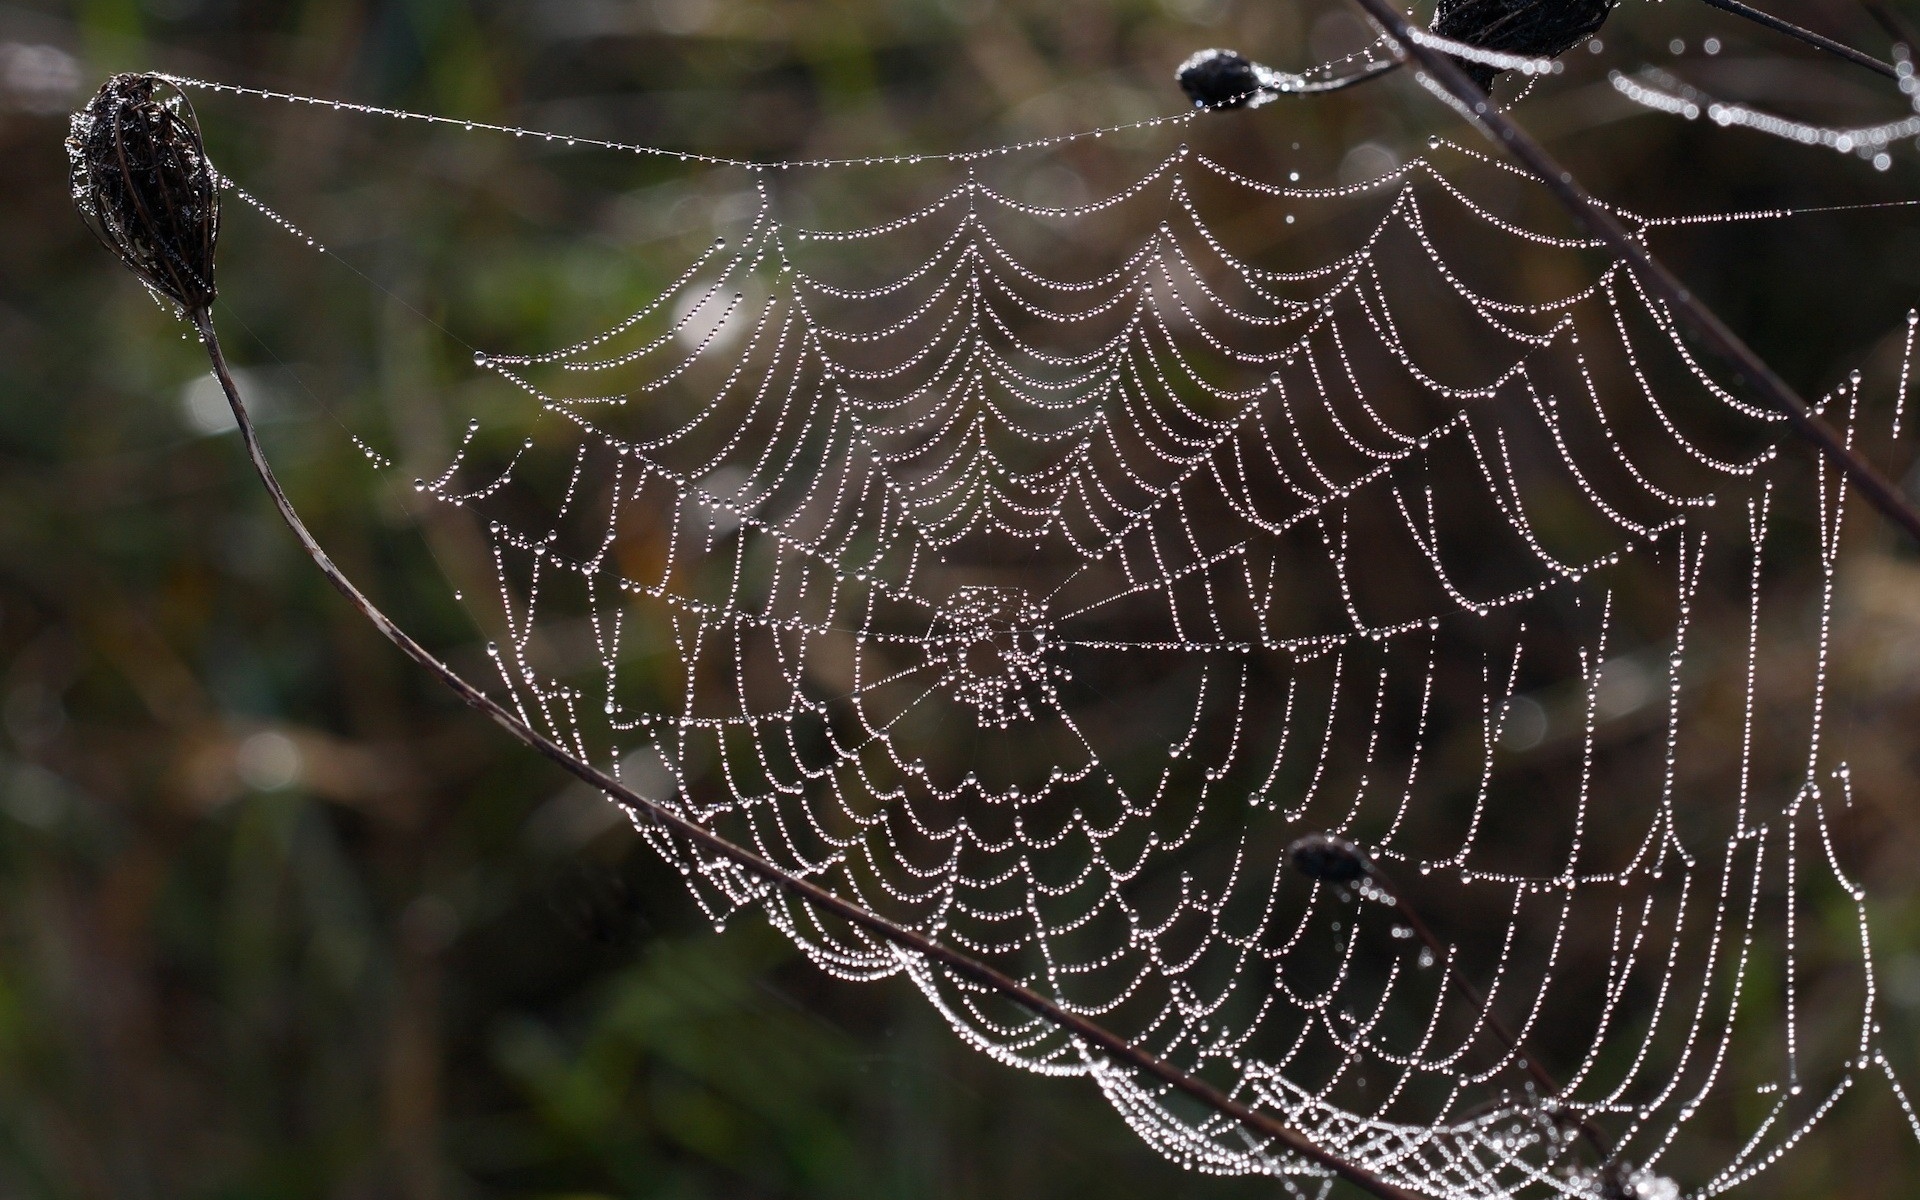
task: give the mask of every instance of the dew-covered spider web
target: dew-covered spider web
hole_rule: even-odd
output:
[[[1920,1134],[1881,1039],[1864,892],[1847,868],[1848,770],[1829,737],[1831,628],[1848,501],[1842,482],[1689,346],[1632,275],[1554,219],[1529,180],[1457,144],[1345,184],[1183,143],[1192,127],[1179,117],[1103,133],[1142,157],[1126,185],[1062,204],[1037,168],[1087,149],[1091,134],[982,153],[774,167],[693,158],[687,171],[733,173],[745,198],[733,231],[677,264],[673,284],[569,345],[486,347],[472,369],[490,399],[452,454],[414,484],[422,503],[471,517],[485,533],[499,595],[466,599],[495,635],[485,685],[533,726],[678,812],[869,909],[983,960],[1394,1183],[1439,1197],[1720,1194],[1767,1169],[1857,1088],[1890,1089]],[[979,986],[809,908],[643,821],[638,826],[716,921],[762,912],[824,970],[851,980],[907,976],[965,1040],[1006,1064],[1093,1079],[1144,1140],[1199,1172],[1278,1175],[1293,1194],[1325,1194],[1325,1172],[1129,1070]],[[1289,844],[1316,831],[1351,839],[1440,932],[1441,956],[1413,935],[1381,887],[1311,879],[1288,863]],[[1821,403],[1846,430],[1905,401],[1905,358],[1894,378],[1855,378]],[[1681,223],[1795,218],[1753,213],[1630,221],[1650,239]],[[887,200],[855,221],[840,216],[883,174]],[[1546,1090],[1520,1061],[1532,1052],[1558,1084]]]

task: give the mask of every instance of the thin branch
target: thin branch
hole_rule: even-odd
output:
[[[930,960],[998,994],[1081,1041],[1086,1049],[1162,1082],[1260,1136],[1268,1138],[1382,1200],[1421,1200],[1418,1196],[1329,1151],[1303,1133],[1236,1100],[986,964],[853,903],[814,882],[791,873],[663,805],[638,794],[537,731],[475,687],[397,626],[337,567],[315,539],[280,486],[258,440],[253,421],[228,368],[208,310],[199,307],[189,312],[236,420],[251,464],[286,524],[329,582],[404,654],[452,689],[466,704],[484,714],[519,741],[628,809],[822,912],[829,913],[907,953]]]
[[[1455,988],[1476,1008],[1493,1031],[1519,1059],[1519,1064],[1546,1096],[1558,1096],[1562,1090],[1560,1083],[1517,1034],[1494,1011],[1487,996],[1459,970],[1448,970]],[[1424,920],[1418,910],[1377,863],[1366,857],[1364,863],[1368,874],[1391,899],[1396,912],[1407,924],[1437,961],[1447,958],[1448,949]],[[1606,1136],[1586,1114],[1578,1114],[1580,1130],[1604,1162],[1611,1160],[1614,1151]]]
[[[1532,136],[1502,111],[1448,56],[1421,43],[1406,17],[1388,0],[1354,0],[1387,35],[1401,56],[1413,60],[1425,75],[1436,83],[1466,116],[1535,175],[1588,233],[1612,249],[1706,346],[1730,362],[1740,378],[1788,423],[1789,427],[1847,477],[1872,505],[1920,544],[1920,509],[1829,424],[1611,213],[1591,196]]]
[[[1741,17],[1883,75],[1889,78],[1900,78],[1893,65],[1839,42],[1748,5],[1741,0],[1701,0],[1710,6]]]
[[[1359,70],[1346,75],[1316,81],[1275,71],[1282,78],[1282,82],[1262,86],[1262,91],[1276,95],[1296,95],[1321,94],[1341,90],[1371,81],[1400,67],[1402,62],[1396,58],[1381,62],[1371,63]]]
[[[1897,66],[1749,5],[1742,0],[1701,0],[1708,5],[1757,24],[1894,80],[1901,78]],[[1259,64],[1252,64],[1257,75],[1264,77],[1256,90],[1265,96],[1304,95],[1333,92],[1369,82],[1396,69],[1403,60],[1397,57],[1389,62],[1372,63],[1357,72],[1317,82]],[[1904,24],[1876,0],[1862,0],[1871,14],[1898,41],[1912,46],[1912,39],[1900,31]],[[1487,47],[1499,54],[1509,49],[1501,46],[1497,44]],[[1556,56],[1568,47],[1548,51],[1550,56]],[[1468,36],[1467,43],[1478,45],[1480,40]],[[1553,0],[1534,0],[1546,4]]]
[[[1198,108],[1219,111],[1260,106],[1276,96],[1318,94],[1338,91],[1370,81],[1403,66],[1400,59],[1392,56],[1366,64],[1348,74],[1319,79],[1283,71],[1250,61],[1235,51],[1215,48],[1195,52],[1176,69],[1176,81]]]
[[[1373,858],[1343,837],[1318,831],[1301,837],[1289,846],[1287,856],[1297,869],[1315,880],[1342,885],[1367,878],[1390,901],[1400,919],[1414,932],[1436,963],[1447,959],[1450,951],[1391,877]],[[1563,1088],[1535,1054],[1530,1053],[1522,1038],[1491,1008],[1490,997],[1467,978],[1465,973],[1450,966],[1444,971],[1455,989],[1478,1013],[1481,1019],[1516,1057],[1517,1062],[1546,1096],[1559,1096]],[[1580,1114],[1578,1126],[1604,1164],[1612,1160],[1613,1153],[1608,1139],[1589,1117]]]

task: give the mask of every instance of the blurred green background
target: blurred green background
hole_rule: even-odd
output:
[[[1171,68],[1194,48],[1227,44],[1274,65],[1304,67],[1365,42],[1351,9],[1330,0],[86,0],[0,8],[0,1197],[1011,1197],[1284,1195],[1280,1183],[1186,1176],[1140,1145],[1089,1084],[1024,1076],[963,1049],[904,982],[857,988],[823,978],[756,919],[715,935],[680,888],[592,799],[441,695],[328,590],[274,521],[207,391],[197,349],[85,233],[66,200],[64,120],[108,71],[146,68],[568,132],[759,158],[964,148],[1178,111]],[[608,251],[690,229],[709,198],[664,163],[555,161],[501,139],[486,144],[210,101],[200,105],[217,161],[311,226],[380,285],[288,252],[236,211],[221,272],[229,352],[252,369],[284,476],[335,556],[434,646],[472,639],[396,498],[364,468],[331,416],[372,414],[403,462],[445,450],[462,355],[433,323],[492,346],[549,345],[657,289],[677,270]],[[1910,1079],[1920,1078],[1920,567],[1865,521],[1846,592],[1839,671],[1891,1031]],[[1884,365],[1920,287],[1920,225],[1886,211],[1765,231],[1716,231],[1661,247],[1801,387],[1820,392],[1862,361]],[[1910,147],[1884,176],[1856,160],[1635,112],[1594,82],[1528,112],[1530,120],[1601,195],[1664,213],[1914,196],[1920,167]],[[1700,72],[1731,91],[1834,122],[1899,115],[1877,81],[1683,0],[1633,2],[1610,20],[1604,63],[1629,67],[1713,32],[1729,49]],[[1236,117],[1249,137],[1303,141],[1332,167],[1359,148],[1406,158],[1453,119],[1402,79]],[[1920,1195],[1913,1145],[1882,1096],[1830,1119],[1751,1195]],[[1796,6],[1824,31],[1885,54],[1886,40],[1861,7],[1835,1]],[[1913,450],[1879,441],[1873,453],[1904,470]],[[456,577],[462,549],[452,537],[433,551]]]

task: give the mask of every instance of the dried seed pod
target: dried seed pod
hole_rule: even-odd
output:
[[[1177,70],[1175,78],[1197,108],[1224,109],[1245,107],[1262,95],[1262,82],[1256,65],[1235,51],[1222,49],[1206,49],[1194,53]]]
[[[1599,30],[1618,0],[1439,0],[1431,32],[1454,41],[1501,53],[1554,58]],[[1484,89],[1490,87],[1500,69],[1480,62],[1457,60],[1464,71]]]
[[[1352,843],[1333,835],[1313,832],[1296,840],[1288,847],[1288,857],[1297,870],[1317,880],[1332,883],[1352,883],[1370,875],[1371,869],[1367,856]]]
[[[71,118],[67,147],[74,204],[93,232],[150,288],[190,311],[207,308],[215,298],[214,259],[219,217],[219,181],[206,156],[198,124],[184,96],[154,75],[121,74],[110,77],[85,107]]]

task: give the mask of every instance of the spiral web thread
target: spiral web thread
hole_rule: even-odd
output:
[[[1780,426],[1697,363],[1632,277],[1581,242],[1501,215],[1474,188],[1515,183],[1507,169],[1451,144],[1359,185],[1266,181],[1181,144],[1108,198],[1059,208],[1018,198],[994,169],[1080,141],[1080,134],[1003,151],[884,160],[944,181],[932,202],[861,228],[806,229],[782,216],[793,164],[751,166],[745,236],[713,243],[659,297],[583,342],[539,353],[481,353],[475,368],[525,395],[535,435],[507,443],[473,420],[457,454],[415,488],[488,529],[504,624],[489,652],[501,694],[532,726],[766,859],[996,966],[1391,1181],[1443,1197],[1719,1194],[1773,1164],[1860,1083],[1884,1083],[1920,1130],[1880,1039],[1864,893],[1845,871],[1834,828],[1851,795],[1826,727],[1829,652],[1846,494],[1826,467],[1775,451]],[[1278,1175],[1293,1194],[1326,1192],[1323,1172],[1121,1069],[979,987],[817,913],[640,823],[716,923],[762,911],[823,969],[850,980],[908,975],[965,1040],[1001,1061],[1048,1074],[1090,1075],[1144,1140],[1196,1171]],[[1455,933],[1437,962],[1375,887],[1313,882],[1287,867],[1285,846],[1309,830],[1352,838]],[[1541,260],[1550,296],[1523,298],[1472,281],[1490,255]],[[1803,924],[1814,901],[1849,915],[1858,943],[1809,951]],[[1236,228],[1316,230],[1240,256],[1211,215],[1251,212]],[[1540,1037],[1573,1047],[1548,1095],[1516,1068]],[[1852,430],[1867,386],[1857,374],[1821,407]],[[1577,1140],[1582,1120],[1605,1129],[1618,1169],[1604,1176]],[[1739,1149],[1701,1162],[1699,1129]],[[1488,1008],[1518,1026],[1519,1047],[1495,1036]],[[1792,679],[1800,708],[1762,709]],[[1787,218],[1750,212],[1669,223]],[[1776,602],[1774,577],[1806,585]]]

